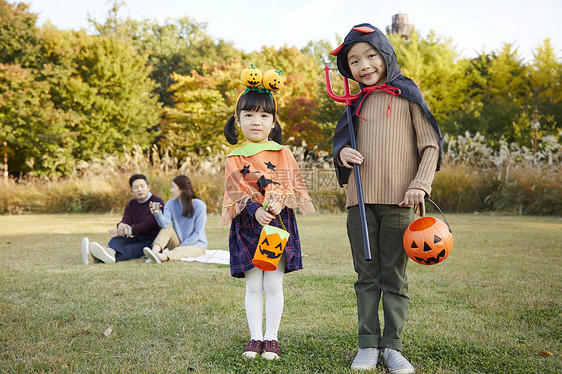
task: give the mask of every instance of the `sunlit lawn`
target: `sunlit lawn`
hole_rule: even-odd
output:
[[[345,214],[298,216],[306,269],[285,276],[285,307],[279,335],[283,358],[275,362],[242,359],[241,351],[249,336],[243,307],[244,281],[230,277],[228,266],[181,262],[156,265],[137,260],[111,265],[81,265],[80,241],[83,235],[105,244],[109,240],[105,231],[120,219],[114,215],[40,215],[0,216],[0,372],[13,373],[27,372],[156,373],[186,372],[209,373],[347,373],[356,351],[356,318],[353,271],[345,228]],[[445,262],[435,266],[409,265],[411,304],[404,339],[404,355],[410,359],[419,373],[562,373],[561,349],[562,345],[562,219],[558,217],[533,217],[490,215],[451,215],[446,216],[454,231],[454,250]],[[211,216],[207,225],[210,249],[227,249],[227,229],[218,228],[218,216]]]

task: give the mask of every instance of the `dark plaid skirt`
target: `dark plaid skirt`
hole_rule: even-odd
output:
[[[249,270],[254,267],[252,260],[257,247],[262,228],[258,221],[245,209],[232,220],[229,237],[230,263],[231,276],[238,278],[244,278],[244,272]],[[289,239],[285,248],[285,253],[287,265],[285,271],[286,273],[302,269],[302,258],[300,242],[296,219],[294,211],[288,208],[284,208],[281,212],[281,217],[286,228],[290,235]],[[281,227],[277,218],[270,222],[271,226]]]

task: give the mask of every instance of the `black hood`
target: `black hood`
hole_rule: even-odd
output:
[[[365,42],[370,44],[379,51],[385,60],[387,72],[387,82],[393,81],[401,75],[401,71],[398,65],[396,55],[393,46],[384,33],[375,27],[367,23],[363,23],[354,27],[345,38],[343,43],[338,48],[331,52],[332,55],[337,55],[337,63],[339,72],[344,76],[355,81],[351,73],[347,59],[347,53],[353,44],[360,42]]]

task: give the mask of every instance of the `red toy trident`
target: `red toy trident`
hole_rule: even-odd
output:
[[[351,112],[352,103],[360,97],[361,93],[351,95],[350,92],[348,78],[344,76],[344,96],[339,96],[335,95],[331,87],[329,73],[330,69],[327,64],[324,69],[325,73],[326,85],[327,92],[330,98],[338,102],[345,102],[352,149],[357,150],[354,128],[353,129],[352,110]],[[353,163],[356,183],[357,188],[358,202],[360,210],[360,215],[366,260],[371,260],[371,256],[368,231],[365,210],[362,187],[361,179],[359,171],[359,165]]]

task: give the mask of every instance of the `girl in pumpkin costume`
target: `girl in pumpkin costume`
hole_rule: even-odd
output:
[[[251,340],[242,352],[245,357],[253,358],[260,355],[267,359],[275,359],[280,357],[277,334],[280,323],[284,301],[282,288],[283,274],[303,268],[295,211],[298,206],[304,214],[314,211],[298,166],[290,151],[280,144],[282,133],[276,117],[276,102],[270,90],[278,90],[282,84],[275,80],[270,84],[266,81],[263,88],[256,88],[262,81],[261,71],[252,67],[243,72],[242,77],[251,69],[252,75],[243,80],[248,89],[238,97],[235,115],[230,118],[225,126],[224,132],[229,144],[237,144],[239,132],[243,134],[245,141],[227,156],[225,170],[226,182],[221,221],[222,225],[231,224],[229,238],[231,276],[246,279],[245,308],[251,336]],[[290,234],[276,271],[264,271],[254,266],[252,260],[257,247],[266,250],[275,247],[274,243],[258,243],[262,229],[266,225],[279,227],[284,226]],[[265,291],[265,305],[266,331],[263,335],[263,295]]]

